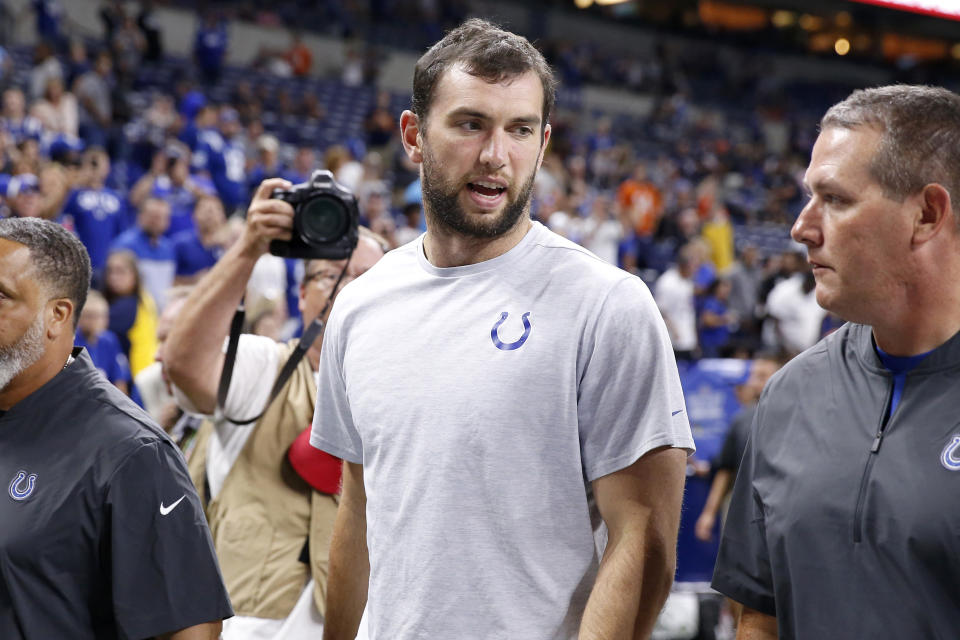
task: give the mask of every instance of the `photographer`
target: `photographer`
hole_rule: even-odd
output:
[[[254,195],[241,237],[195,287],[175,322],[165,346],[164,362],[183,408],[212,416],[212,427],[202,428],[189,465],[207,503],[206,511],[227,587],[237,614],[224,628],[224,638],[315,638],[322,624],[326,586],[328,541],[339,499],[315,490],[297,476],[287,458],[288,448],[309,425],[314,411],[320,339],[313,344],[272,403],[266,404],[277,373],[295,346],[252,335],[241,335],[225,407],[217,408],[218,381],[226,358],[221,348],[256,261],[269,251],[271,240],[291,240],[295,208],[287,202],[269,197],[273,190],[293,187],[283,179],[264,180]],[[308,322],[322,313],[345,266],[344,284],[370,268],[384,253],[371,236],[362,234],[349,261],[307,260],[299,293],[299,308]],[[245,420],[267,410],[253,425],[239,425],[229,419]],[[339,460],[328,461],[339,471]]]

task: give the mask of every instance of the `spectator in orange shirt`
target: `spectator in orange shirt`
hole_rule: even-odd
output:
[[[657,186],[648,180],[646,166],[641,163],[634,170],[632,176],[622,183],[617,192],[617,200],[638,237],[649,237],[655,232],[662,214],[663,206],[663,197]]]
[[[308,74],[312,66],[312,53],[309,48],[302,42],[301,35],[297,30],[292,33],[292,45],[285,57],[290,65],[292,72],[295,77],[302,77]]]

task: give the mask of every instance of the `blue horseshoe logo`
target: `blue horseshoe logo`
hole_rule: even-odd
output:
[[[9,495],[16,501],[22,501],[28,498],[33,492],[35,488],[37,478],[36,474],[29,474],[21,469],[11,482],[8,491]],[[26,489],[21,489],[20,485],[26,478],[27,484]]]
[[[954,454],[960,451],[960,435],[954,435],[952,440],[944,449],[941,455],[941,463],[947,470],[954,471],[960,471],[960,457],[955,457]]]
[[[505,322],[509,315],[509,312],[502,312],[500,318],[493,327],[491,331],[491,338],[496,348],[506,351],[517,349],[523,345],[529,336],[531,329],[531,324],[528,318],[530,312],[523,313],[522,320],[524,328],[524,333],[517,341],[510,343],[504,343],[499,339],[498,332],[499,327]]]

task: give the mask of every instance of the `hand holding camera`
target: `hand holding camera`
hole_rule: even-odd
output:
[[[332,173],[326,170],[313,171],[310,182],[295,185],[287,189],[275,189],[270,197],[290,203],[294,208],[293,231],[290,241],[278,239],[270,242],[270,252],[276,256],[309,259],[343,260],[350,256],[358,241],[359,210],[355,196],[335,180]]]
[[[257,190],[247,214],[247,223],[242,240],[259,255],[267,251],[281,257],[339,260],[349,257],[358,241],[359,212],[356,199],[350,191],[335,181],[331,172],[319,169],[313,173],[309,182],[294,185],[285,180],[275,178],[264,181]]]
[[[270,178],[262,182],[255,192],[246,216],[246,222],[239,243],[244,253],[257,258],[269,251],[271,241],[276,240],[289,241],[292,236],[294,211],[293,206],[286,202],[270,197],[274,191],[288,189],[293,186],[289,181],[278,178]]]

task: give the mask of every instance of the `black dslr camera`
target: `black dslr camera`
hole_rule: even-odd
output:
[[[270,197],[288,202],[294,207],[294,221],[291,241],[273,240],[270,244],[270,254],[282,257],[339,260],[349,258],[358,241],[359,212],[356,199],[352,193],[334,180],[332,173],[326,170],[318,170],[313,172],[309,182],[298,184],[287,190],[275,189]]]

